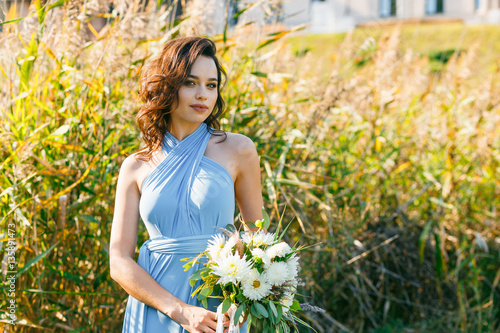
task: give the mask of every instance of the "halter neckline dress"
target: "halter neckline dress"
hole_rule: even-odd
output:
[[[229,173],[223,166],[203,155],[213,129],[202,122],[195,131],[180,141],[167,131],[161,146],[165,157],[145,179],[142,185],[139,212],[150,237],[140,248],[138,263],[144,269],[162,286],[176,297],[188,304],[201,306],[196,297],[191,299],[191,294],[197,286],[191,287],[188,278],[199,268],[195,266],[185,272],[183,266],[186,262],[179,259],[195,256],[206,249],[208,240],[228,224],[233,224],[235,202],[233,181]],[[141,302],[129,295],[124,318],[123,332],[130,333],[178,333],[185,332],[181,326],[162,312]],[[208,309],[215,312],[220,303],[218,299],[210,298],[208,304]]]

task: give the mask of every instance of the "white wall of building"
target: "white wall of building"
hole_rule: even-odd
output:
[[[467,23],[475,24],[480,23],[500,24],[500,0],[479,0],[480,8],[476,10],[476,0],[443,0],[443,13],[427,13],[437,6],[438,0],[396,0],[396,15],[392,17],[381,17],[381,11],[390,12],[391,0],[327,0],[323,1],[301,0],[284,0],[287,15],[299,8],[309,14],[285,19],[284,23],[288,26],[292,26],[305,23],[310,23],[309,32],[314,33],[326,33],[347,31],[354,28],[358,24],[399,19],[460,19]]]

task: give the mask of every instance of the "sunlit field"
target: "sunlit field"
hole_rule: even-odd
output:
[[[254,140],[261,159],[263,196],[275,230],[280,217],[288,225],[287,242],[313,246],[302,251],[300,299],[325,311],[305,311],[302,317],[318,332],[496,332],[500,330],[500,76],[498,27],[454,24],[390,26],[373,29],[361,28],[347,34],[311,36],[299,28],[292,31],[273,25],[264,29],[255,23],[226,30],[224,34],[209,36],[217,42],[220,58],[229,75],[224,91],[227,107],[222,122],[223,130],[242,133]],[[84,14],[80,4],[61,1],[38,6],[38,14],[19,22],[4,25],[0,37],[0,229],[3,282],[9,270],[16,270],[15,293],[18,332],[120,332],[128,294],[110,278],[108,248],[118,171],[123,159],[140,148],[139,132],[133,120],[137,110],[138,78],[143,64],[172,36],[201,33],[195,15],[183,20],[164,20],[172,7],[153,4],[119,7],[108,15],[109,22],[100,33],[88,27],[88,19],[105,12],[102,7],[87,8]],[[9,283],[3,283],[0,304],[0,327],[8,325]],[[149,236],[141,225],[137,250]],[[15,267],[7,266],[9,253],[16,257]],[[17,245],[13,253],[8,244],[13,237]]]

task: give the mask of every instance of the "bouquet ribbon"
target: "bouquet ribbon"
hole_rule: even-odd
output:
[[[230,322],[229,327],[227,332],[230,333],[239,333],[240,331],[238,323],[234,324],[234,315],[236,311],[236,307],[233,303],[227,312],[230,318]],[[225,316],[222,312],[222,303],[218,306],[217,311],[217,322],[216,333],[224,333],[224,322]]]

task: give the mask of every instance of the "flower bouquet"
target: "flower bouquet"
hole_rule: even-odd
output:
[[[215,235],[208,245],[205,251],[185,265],[186,270],[196,263],[201,263],[202,267],[193,274],[190,279],[191,287],[200,281],[200,285],[192,292],[192,297],[196,296],[206,308],[208,297],[219,297],[222,301],[218,309],[218,318],[222,318],[222,313],[228,313],[230,317],[229,333],[239,332],[239,325],[246,320],[248,331],[260,321],[262,332],[290,332],[293,327],[298,333],[297,322],[309,327],[309,325],[297,317],[296,313],[301,310],[299,302],[294,298],[298,281],[299,258],[296,253],[301,249],[291,247],[286,243],[281,241],[283,234],[266,233],[263,229],[270,224],[266,213],[266,221],[260,220],[251,225],[259,230],[254,232],[250,231],[248,225],[244,224],[247,230],[239,232],[231,224],[220,234]],[[218,321],[217,333],[223,332],[222,319]]]

